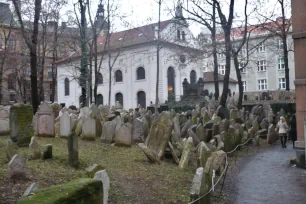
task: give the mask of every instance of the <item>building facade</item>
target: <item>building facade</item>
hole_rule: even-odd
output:
[[[102,57],[101,67],[99,77],[97,104],[106,104],[113,105],[118,101],[127,109],[136,107],[140,104],[145,107],[153,103],[155,104],[156,94],[157,66],[157,39],[158,31],[157,23],[156,23],[120,32],[109,34],[109,39],[104,31],[98,38],[98,54],[99,64]],[[187,23],[183,18],[180,8],[177,8],[176,17],[170,20],[161,22],[160,30],[159,71],[158,98],[160,103],[164,103],[170,100],[179,100],[183,93],[182,83],[186,77],[190,83],[196,83],[199,78],[202,77],[202,52],[197,48],[197,44],[188,27]],[[80,62],[80,52],[76,55],[58,62],[57,71],[57,84],[58,102],[63,103],[67,106],[71,105],[80,106],[81,87],[78,80],[80,73],[77,68]],[[105,43],[110,45],[108,49],[105,49]]]

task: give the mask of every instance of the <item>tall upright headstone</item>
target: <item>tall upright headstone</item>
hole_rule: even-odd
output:
[[[78,137],[73,131],[68,137],[68,160],[69,166],[76,168],[79,166],[78,148]]]
[[[70,115],[66,112],[60,116],[60,136],[63,137],[68,137],[71,132],[71,128],[72,128],[71,126],[72,124]]]
[[[39,136],[43,136],[54,137],[55,133],[54,135],[54,113],[52,107],[47,103],[42,103],[37,113],[36,127],[37,127],[37,135]]]
[[[20,147],[28,146],[30,143],[31,138],[33,135],[33,126],[32,122],[33,118],[33,110],[31,105],[25,104],[15,104],[11,106],[10,111],[10,136],[11,140],[17,144]]]
[[[9,107],[7,106],[0,106],[0,135],[8,135],[10,133],[9,118],[10,113],[9,112]]]

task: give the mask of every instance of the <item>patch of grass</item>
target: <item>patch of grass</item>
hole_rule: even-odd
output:
[[[22,181],[12,181],[7,178],[7,162],[5,152],[6,141],[10,137],[0,137],[0,202],[9,203],[15,203],[31,183],[37,182],[41,188],[53,185],[65,183],[77,178],[86,177],[85,168],[95,163],[104,167],[109,175],[111,183],[109,199],[109,203],[114,203],[118,204],[123,203],[155,203],[187,203],[189,200],[189,192],[196,167],[194,153],[191,163],[187,169],[183,170],[179,169],[178,166],[173,163],[172,159],[165,159],[161,165],[149,163],[146,157],[137,145],[133,146],[129,148],[119,147],[103,144],[99,140],[93,141],[83,141],[79,138],[79,149],[80,169],[75,169],[68,166],[68,153],[67,140],[58,138],[38,138],[39,143],[43,149],[46,144],[53,144],[53,159],[47,160],[27,160],[28,176],[28,180]],[[20,148],[19,152],[24,158],[28,159],[30,154],[29,148]]]

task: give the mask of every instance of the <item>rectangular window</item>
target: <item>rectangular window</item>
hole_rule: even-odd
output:
[[[247,82],[246,81],[242,81],[243,89],[244,92],[247,91]]]
[[[279,89],[286,89],[286,79],[284,78],[279,78]]]
[[[279,58],[278,61],[278,69],[280,70],[284,70],[285,69],[284,58],[282,57],[283,58]]]
[[[258,89],[259,91],[266,90],[267,90],[267,80],[265,79],[262,79],[258,80]]]
[[[225,65],[218,65],[218,70],[219,74],[224,75],[225,75]]]
[[[266,71],[267,67],[266,64],[266,60],[259,60],[261,61],[257,61],[258,69],[259,73],[261,71]]]
[[[239,62],[239,68],[241,73],[246,73],[245,63],[241,62],[240,64]]]
[[[260,43],[258,47],[257,48],[257,52],[265,52],[265,47],[264,43]]]
[[[224,58],[225,56],[222,50],[221,49],[218,53],[218,57],[220,58]]]
[[[279,39],[278,42],[278,49],[281,50],[283,49],[283,40]]]
[[[246,48],[242,48],[240,51],[239,55],[242,57],[246,57],[247,53],[247,49]]]

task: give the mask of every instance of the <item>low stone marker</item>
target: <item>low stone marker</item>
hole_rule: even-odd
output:
[[[8,165],[8,169],[9,177],[12,179],[22,179],[26,177],[26,173],[25,160],[22,158],[17,154],[13,156],[13,157],[10,161]]]
[[[29,145],[30,143],[31,137],[33,136],[34,132],[32,124],[33,116],[33,111],[32,106],[31,106],[27,104],[15,104],[11,106],[10,111],[10,136],[12,141],[16,143],[19,147],[25,147]]]
[[[109,193],[110,185],[110,180],[108,175],[106,171],[105,170],[101,170],[101,171],[96,172],[94,176],[94,179],[102,182],[103,186],[103,204],[107,204],[108,202]]]
[[[41,157],[41,151],[39,143],[38,144],[37,139],[34,135],[31,139],[31,141],[29,145],[29,147],[31,151],[31,159],[36,160],[36,159],[40,159]]]
[[[27,197],[34,194],[38,191],[39,187],[39,184],[35,183],[32,183],[26,190],[23,195],[23,197]]]
[[[66,184],[56,185],[38,190],[34,195],[29,195],[28,197],[24,197],[17,201],[17,204],[42,203],[71,203],[103,203],[104,198],[103,194],[103,186],[102,181],[88,178],[82,178],[80,179],[74,180]]]
[[[52,152],[52,144],[47,144],[45,147],[43,154],[43,159],[51,159],[53,157]]]

